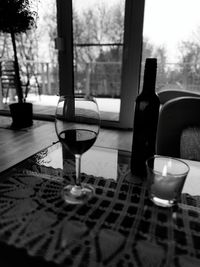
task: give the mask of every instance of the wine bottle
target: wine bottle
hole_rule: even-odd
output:
[[[156,135],[158,119],[160,102],[158,97],[155,91],[155,87],[157,67],[157,58],[147,58],[145,63],[143,83],[143,87],[141,93],[137,97],[135,103],[134,123],[133,128],[132,154],[131,157],[131,170],[132,174],[142,177],[146,176],[146,168],[145,163],[146,159],[154,155],[155,153],[155,149]]]

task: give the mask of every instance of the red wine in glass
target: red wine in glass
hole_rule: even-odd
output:
[[[81,182],[81,155],[91,148],[95,142],[99,132],[100,124],[100,119],[98,106],[94,98],[90,96],[61,96],[59,99],[56,110],[55,119],[55,127],[57,135],[59,140],[67,150],[75,156],[76,170],[76,175],[75,184],[69,184],[63,188],[62,193],[64,200],[68,203],[75,204],[79,204],[84,202],[90,198],[94,193],[94,189],[91,185],[87,184]]]
[[[95,142],[97,137],[97,133],[91,130],[83,129],[70,129],[72,130],[67,130],[60,133],[58,137],[61,142],[71,153],[75,155],[78,154],[80,155],[87,151],[94,143]]]

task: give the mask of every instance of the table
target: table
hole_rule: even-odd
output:
[[[165,209],[155,206],[148,198],[146,181],[132,175],[129,168],[130,160],[130,152],[94,147],[83,155],[82,168],[82,179],[95,187],[95,195],[86,203],[82,205],[70,205],[65,203],[61,197],[61,190],[63,186],[74,179],[74,158],[57,143],[31,157],[14,167],[2,173],[0,183],[0,246],[4,264],[8,258],[12,263],[16,258],[20,266],[138,266],[200,266],[200,187],[198,180],[200,169],[200,163],[188,161],[191,169],[178,207]]]

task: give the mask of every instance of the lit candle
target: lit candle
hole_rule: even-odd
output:
[[[159,201],[161,202],[160,206],[166,206],[164,205],[170,206],[177,201],[181,193],[186,177],[188,173],[189,169],[188,165],[182,161],[176,159],[165,157],[155,156],[147,161],[148,179],[152,182],[150,182],[150,197],[155,203],[159,205]]]

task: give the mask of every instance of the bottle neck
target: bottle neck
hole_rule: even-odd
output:
[[[146,94],[156,93],[155,92],[156,75],[157,67],[157,63],[156,59],[154,59],[150,58],[146,60],[145,65],[144,75],[143,82],[143,87],[142,92]]]
[[[145,82],[147,83],[143,83],[143,87],[141,93],[147,94],[151,94],[155,93],[155,83],[151,83]]]

